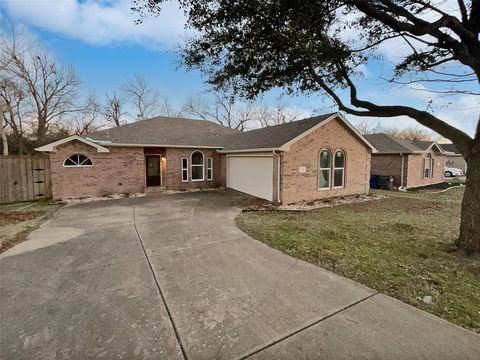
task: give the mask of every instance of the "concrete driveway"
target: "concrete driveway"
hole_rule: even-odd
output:
[[[480,336],[320,268],[288,256],[250,238],[235,227],[233,219],[252,199],[239,193],[223,190],[173,195],[153,195],[143,198],[105,201],[64,207],[53,218],[31,234],[28,240],[1,255],[1,341],[0,356],[5,359],[247,359],[480,359]]]

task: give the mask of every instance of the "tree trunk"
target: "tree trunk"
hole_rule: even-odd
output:
[[[462,203],[461,214],[460,236],[457,242],[458,248],[468,253],[480,253],[480,139],[476,139],[471,152],[467,160],[467,168],[466,185]]]
[[[44,142],[46,135],[47,131],[47,127],[46,122],[44,119],[40,118],[38,118],[38,123],[36,133],[36,135],[38,143],[39,146],[44,145],[45,145]]]
[[[3,119],[4,112],[4,106],[0,101],[0,125],[1,139],[3,146],[3,154],[4,156],[8,156],[9,151],[8,147],[8,143],[6,135],[6,129],[4,125],[4,117]]]

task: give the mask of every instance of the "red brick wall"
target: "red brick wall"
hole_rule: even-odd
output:
[[[401,180],[402,158],[399,154],[372,154],[371,165],[371,175],[394,176],[394,180],[393,185],[397,188],[401,186]],[[404,157],[404,184],[406,184],[407,162],[407,154]]]
[[[179,190],[197,188],[213,188],[223,186],[225,186],[225,179],[224,162],[222,159],[222,155],[213,149],[166,148],[166,157],[165,172],[163,178],[163,185],[170,189]],[[204,181],[191,181],[191,155],[194,150],[198,150],[202,152],[204,156]],[[181,158],[186,156],[189,160],[189,182],[182,182],[181,173]],[[207,157],[213,157],[213,181],[207,181]]]
[[[287,204],[305,200],[310,200],[355,194],[368,193],[369,187],[371,151],[347,127],[337,120],[333,120],[291,145],[290,149],[282,155],[282,181],[281,190],[283,203]],[[329,148],[332,152],[338,149],[344,150],[346,154],[345,187],[340,189],[318,190],[318,163],[319,151],[324,148]],[[305,173],[298,172],[301,165],[307,169]]]
[[[78,141],[73,141],[58,147],[56,152],[50,154],[52,177],[52,194],[54,199],[74,197],[100,196],[117,193],[134,193],[143,192],[145,184],[145,170],[143,148],[110,148],[110,153],[98,153],[95,148]],[[64,167],[63,162],[69,156],[78,153],[88,156],[93,162],[93,167]]]
[[[434,165],[433,166],[433,178],[423,178],[424,163],[424,159],[427,154],[410,154],[408,157],[408,175],[406,180],[407,184],[407,188],[410,188],[428,185],[443,182],[444,180],[443,173],[444,175],[445,156],[431,151],[432,156]]]

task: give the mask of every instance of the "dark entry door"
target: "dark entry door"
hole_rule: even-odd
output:
[[[160,164],[160,156],[146,156],[146,182],[147,186],[157,186],[161,185]]]

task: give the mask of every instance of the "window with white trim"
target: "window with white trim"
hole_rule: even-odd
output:
[[[333,178],[333,187],[336,188],[344,187],[345,181],[345,155],[344,151],[338,149],[335,153],[334,163]]]
[[[213,179],[213,158],[209,157],[208,159],[207,157],[207,180],[210,181]]]
[[[202,152],[198,151],[194,151],[191,156],[191,180],[194,181],[203,181],[204,179],[204,156]]]
[[[432,170],[432,158],[431,154],[427,154],[427,155],[424,159],[424,173],[423,171],[424,178],[431,178],[432,173],[431,168]]]
[[[321,151],[319,157],[319,183],[318,185],[320,189],[326,189],[330,188],[331,170],[332,163],[331,158],[331,153],[329,150],[325,149]]]
[[[181,157],[182,173],[182,182],[188,182],[188,159],[187,157],[183,157],[182,159]]]
[[[93,166],[91,159],[84,155],[80,154],[75,154],[66,158],[63,163],[63,166],[68,167],[84,167]]]

